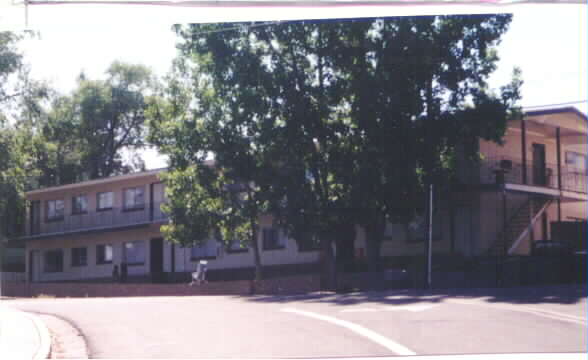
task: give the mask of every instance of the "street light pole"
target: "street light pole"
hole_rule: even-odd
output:
[[[427,258],[427,288],[430,289],[432,282],[432,245],[433,223],[433,186],[431,183],[429,186],[429,197],[428,228],[428,235]]]

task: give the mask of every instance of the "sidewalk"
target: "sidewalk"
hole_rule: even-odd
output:
[[[30,314],[17,310],[5,305],[0,304],[0,359],[35,359],[33,360],[46,359],[49,355],[51,342],[51,338],[48,330],[44,323],[35,315]]]

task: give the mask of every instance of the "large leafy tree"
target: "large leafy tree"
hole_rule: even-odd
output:
[[[367,235],[370,261],[375,270],[386,222],[395,219],[405,220],[419,210],[424,188],[430,183],[445,184],[451,181],[457,147],[463,148],[467,156],[474,158],[476,138],[499,140],[518,94],[518,82],[506,87],[496,96],[486,90],[486,81],[497,60],[495,48],[511,20],[509,15],[489,15],[355,20],[349,21],[310,21],[264,24],[193,25],[177,29],[181,39],[180,71],[189,86],[180,98],[194,107],[192,112],[181,112],[182,121],[176,123],[177,115],[164,117],[154,128],[167,130],[160,133],[159,142],[174,164],[181,164],[184,168],[201,163],[204,155],[212,154],[228,182],[255,184],[255,204],[269,209],[283,228],[302,245],[319,238],[325,264],[325,278],[329,287],[334,286],[335,263],[333,245],[337,244],[337,253],[349,255],[353,248],[354,224],[361,224]],[[190,189],[177,190],[177,207],[181,208]]]
[[[24,211],[23,193],[31,175],[35,175],[35,169],[31,165],[32,161],[31,157],[33,140],[30,130],[30,116],[23,115],[39,112],[39,102],[45,98],[47,90],[44,84],[30,80],[28,67],[16,46],[23,37],[11,32],[0,32],[0,155],[0,208],[0,241],[14,237],[22,231]]]
[[[415,213],[423,210],[425,186],[432,183],[446,192],[454,179],[456,151],[460,151],[466,158],[474,159],[477,154],[476,143],[479,138],[500,141],[504,133],[507,119],[516,114],[515,104],[519,97],[520,81],[516,75],[512,83],[502,88],[500,94],[492,94],[487,91],[487,78],[495,70],[497,59],[496,48],[511,19],[510,15],[481,15],[477,16],[451,16],[417,17],[352,21],[345,26],[342,37],[345,43],[335,63],[346,77],[345,102],[350,107],[350,115],[356,134],[351,140],[355,147],[348,160],[353,163],[353,170],[348,178],[353,184],[353,207],[360,209],[356,220],[366,231],[368,257],[372,270],[377,269],[380,247],[387,221],[406,222]]]
[[[149,69],[141,65],[134,65],[118,62],[114,62],[106,72],[107,80],[90,80],[81,75],[72,100],[80,137],[83,141],[82,150],[82,165],[88,172],[89,178],[103,177],[126,172],[145,166],[135,151],[144,145],[144,114],[154,81]],[[123,156],[123,150],[130,154],[130,160],[125,162]]]
[[[152,95],[152,90],[155,85],[154,80],[149,70],[143,66],[114,62],[107,70],[105,80],[90,80],[82,73],[78,78],[77,86],[71,93],[66,95],[51,93],[50,101],[28,120],[29,116],[23,116],[20,122],[28,126],[33,137],[33,150],[35,166],[39,171],[35,186],[52,186],[113,175],[145,168],[138,151],[144,146],[144,112]]]

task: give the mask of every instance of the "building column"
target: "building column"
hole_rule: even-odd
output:
[[[523,184],[527,184],[527,156],[526,135],[526,123],[524,119],[522,119],[521,122],[521,144],[522,166],[522,182]]]
[[[154,215],[154,185],[152,182],[149,186],[150,195],[149,212],[149,220],[152,221],[153,221]]]
[[[557,164],[557,168],[558,176],[557,174],[558,182],[558,188],[561,192],[562,188],[562,182],[561,161],[561,146],[560,131],[560,127],[556,127],[556,150]]]

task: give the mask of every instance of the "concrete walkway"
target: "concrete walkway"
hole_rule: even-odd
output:
[[[44,323],[37,316],[17,310],[5,305],[0,304],[0,359],[45,359],[49,356],[51,344],[51,338],[48,330]]]

